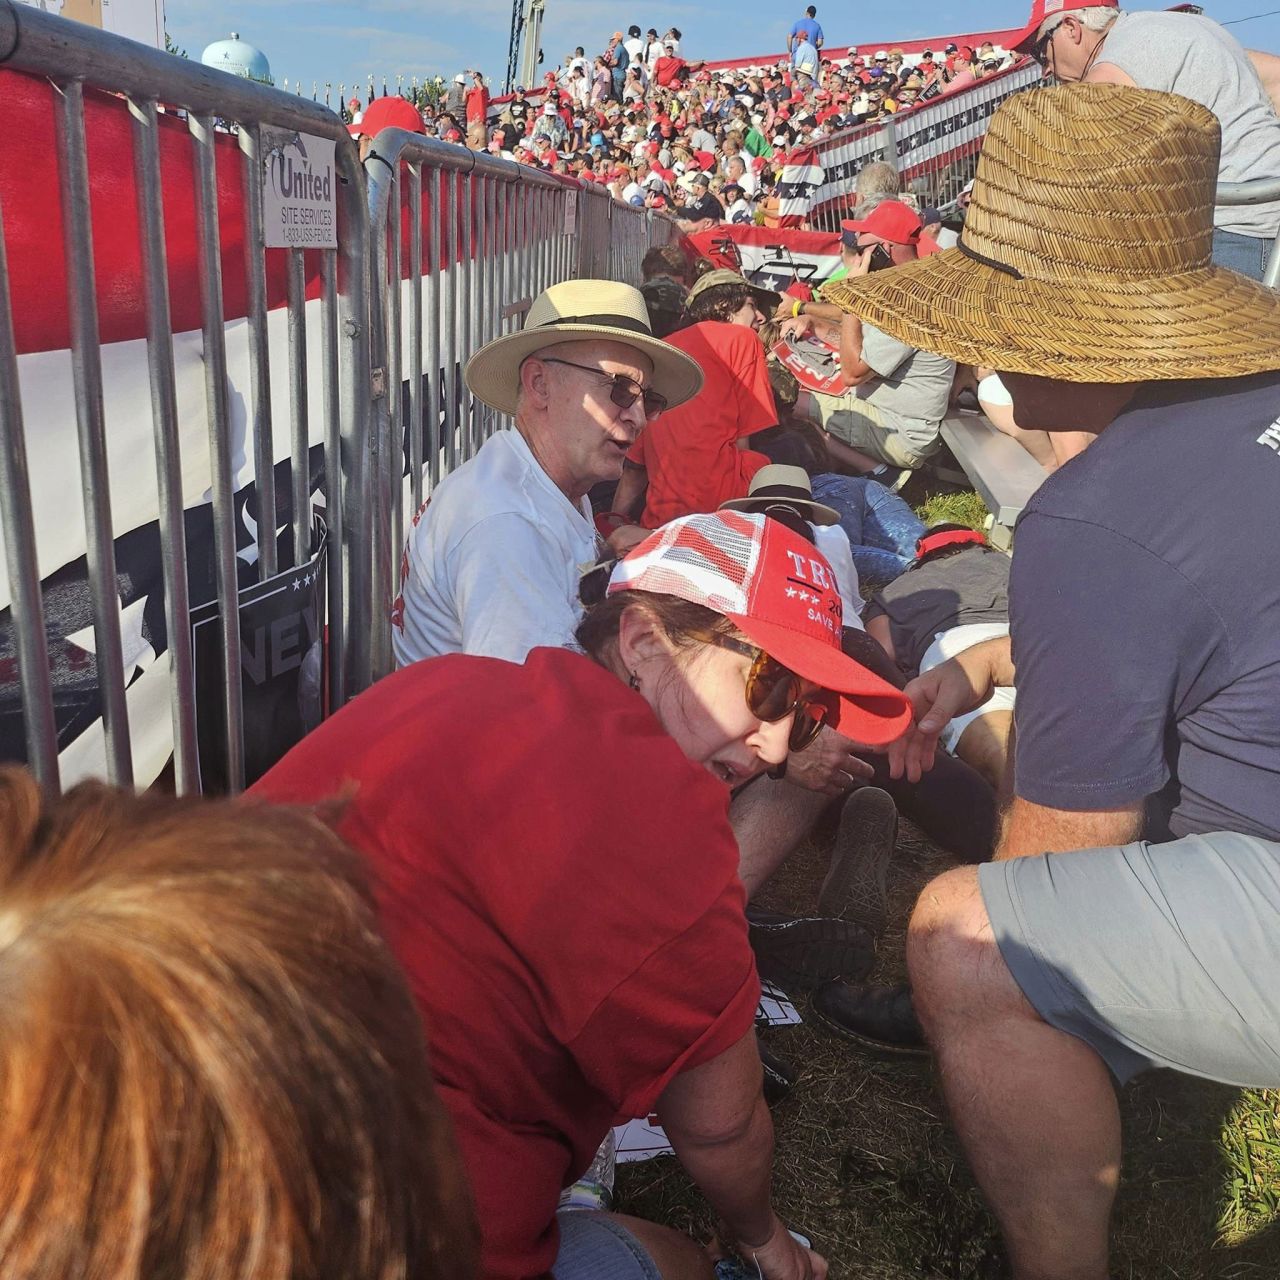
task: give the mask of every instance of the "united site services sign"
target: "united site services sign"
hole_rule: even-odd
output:
[[[335,141],[263,126],[262,131],[262,175],[265,248],[337,248]]]

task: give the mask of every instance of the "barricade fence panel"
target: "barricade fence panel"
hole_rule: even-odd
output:
[[[0,76],[20,161],[0,165],[0,503],[6,576],[0,587],[0,757],[27,761],[50,789],[93,775],[145,787],[171,763],[177,790],[239,789],[319,717],[367,680],[369,633],[351,613],[367,574],[369,532],[362,439],[368,404],[367,212],[358,155],[339,119],[323,107],[23,5],[0,8],[0,47],[12,51]],[[276,227],[300,247],[266,248],[268,176]]]

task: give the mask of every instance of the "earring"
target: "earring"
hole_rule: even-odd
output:
[[[634,691],[639,691],[640,687],[640,680],[636,672],[632,671],[630,674],[628,683],[630,688]]]

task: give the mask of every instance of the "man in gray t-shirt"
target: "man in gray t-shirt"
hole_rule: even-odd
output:
[[[1123,12],[1111,5],[1067,5],[1034,28],[1019,48],[1034,53],[1060,81],[1121,84],[1175,93],[1204,105],[1216,115],[1222,131],[1219,182],[1280,178],[1280,117],[1266,84],[1277,84],[1280,60],[1269,54],[1246,51],[1224,27],[1205,16],[1176,12]],[[1280,230],[1280,200],[1258,205],[1218,206],[1215,211],[1214,261],[1259,279],[1271,244]]]
[[[940,449],[940,424],[946,414],[955,371],[954,361],[910,346],[828,303],[792,304],[798,313],[833,326],[830,339],[839,343],[842,379],[849,390],[839,395],[812,393],[833,457],[888,484],[885,474],[891,468],[916,469]],[[917,212],[890,195],[863,203],[860,220],[842,222],[842,259],[849,278],[915,261],[922,227]]]

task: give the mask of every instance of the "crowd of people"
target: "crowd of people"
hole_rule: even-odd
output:
[[[637,206],[666,209],[690,223],[763,221],[776,210],[775,191],[783,157],[843,129],[885,118],[971,85],[1012,65],[1016,57],[988,43],[946,45],[907,55],[898,47],[843,52],[838,59],[822,55],[824,36],[811,5],[789,35],[787,55],[776,63],[710,71],[703,60],[688,60],[678,28],[616,31],[598,56],[576,47],[538,86],[517,86],[513,94],[495,103],[479,71],[459,74],[438,106],[424,100],[418,105],[424,134],[606,187],[618,200]]]
[[[12,1275],[467,1280],[825,1280],[827,1261],[774,1207],[770,1094],[795,1084],[753,1031],[762,978],[808,994],[818,1023],[865,1048],[934,1055],[955,1131],[1001,1229],[1015,1280],[1104,1280],[1122,1145],[1115,1084],[1159,1066],[1240,1085],[1280,1085],[1280,560],[1268,554],[1280,501],[1280,295],[1248,274],[1280,211],[1215,205],[1220,175],[1280,177],[1279,59],[1247,54],[1210,19],[1038,0],[1018,44],[1069,83],[1013,95],[992,119],[956,246],[927,248],[924,221],[889,190],[866,191],[843,231],[843,269],[810,299],[780,295],[668,245],[649,254],[641,282],[565,279],[534,298],[521,327],[482,346],[463,371],[470,396],[513,420],[440,483],[412,523],[391,618],[398,670],[328,718],[238,801],[136,797],[93,783],[52,801],[20,770],[0,771],[1,1179],[10,1190],[0,1255]],[[937,452],[936,422],[960,387],[1007,396],[1010,423],[1055,462],[1020,519],[1012,558],[963,525],[923,526],[895,490]],[[568,1194],[600,1160],[615,1122],[654,1114],[721,1223],[716,1245]],[[956,858],[920,895],[907,931],[910,989],[869,986],[900,813]],[[845,393],[808,406],[769,356],[763,334],[817,327],[839,348]],[[756,894],[824,817],[837,834],[810,916],[760,910]],[[787,42],[797,78],[824,47],[812,7]],[[1216,73],[1237,110],[1225,121],[1201,97]],[[675,30],[652,66],[680,58]]]

